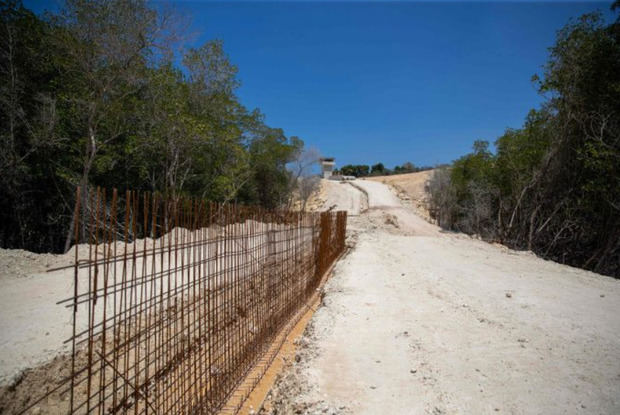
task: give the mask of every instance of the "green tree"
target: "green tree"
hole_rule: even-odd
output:
[[[0,70],[0,143],[3,148],[0,159],[0,246],[60,251],[69,247],[74,233],[72,219],[75,187],[79,185],[83,199],[88,198],[93,186],[117,187],[121,192],[126,189],[149,190],[172,196],[182,194],[206,198],[216,201],[254,203],[273,208],[285,206],[293,189],[287,164],[302,152],[303,142],[295,138],[287,138],[280,129],[267,127],[259,110],[248,111],[234,94],[239,84],[236,67],[226,55],[221,40],[209,41],[184,53],[181,66],[173,57],[181,54],[174,41],[178,37],[172,15],[164,15],[144,0],[67,0],[60,14],[42,20],[15,1],[1,3]]]
[[[289,197],[291,174],[286,168],[287,164],[294,160],[295,155],[303,144],[300,140],[289,141],[284,135],[282,130],[263,126],[256,132],[257,136],[252,141],[249,148],[250,154],[250,178],[245,185],[241,194],[242,200],[256,200],[263,206],[270,208],[276,208],[285,204]]]
[[[374,165],[371,168],[370,174],[373,175],[382,175],[386,173],[386,170],[384,165],[382,164],[384,163],[378,163]]]
[[[349,164],[344,166],[340,169],[341,174],[347,176],[364,177],[369,175],[370,171],[370,167],[367,165],[353,165]]]
[[[24,8],[19,1],[0,2],[0,148],[0,247],[27,247],[36,251],[42,251],[58,243],[59,230],[64,233],[65,222],[61,216],[66,204],[56,190],[66,191],[64,184],[56,178],[56,163],[62,164],[67,159],[61,149],[67,140],[58,134],[59,120],[59,110],[56,97],[60,88],[58,83],[59,73],[54,61],[54,48],[49,39],[55,29]]]
[[[529,113],[522,128],[507,130],[495,143],[497,154],[490,153],[487,142],[475,142],[473,152],[455,161],[450,171],[450,180],[445,180],[445,172],[434,181],[433,211],[444,216],[441,225],[477,234],[490,239],[499,239],[513,247],[530,249],[545,257],[620,277],[620,22],[606,24],[599,13],[585,15],[564,27],[559,33],[542,76],[534,76],[540,91],[547,99],[540,109]]]

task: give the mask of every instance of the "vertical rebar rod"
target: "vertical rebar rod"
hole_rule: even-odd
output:
[[[72,353],[69,413],[132,413],[136,415],[154,413],[216,413],[253,365],[260,359],[279,333],[314,293],[327,269],[345,248],[346,212],[307,213],[265,210],[240,206],[235,203],[218,204],[192,199],[126,191],[123,199],[114,189],[111,199],[105,189],[94,189],[85,196],[78,187],[73,222],[75,241],[72,344]],[[88,256],[82,284],[78,249],[81,228],[88,244]],[[85,345],[84,357],[79,357],[81,343]],[[88,315],[80,319],[81,310]]]

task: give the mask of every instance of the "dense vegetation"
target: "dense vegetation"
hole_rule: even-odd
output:
[[[334,174],[339,174],[347,176],[363,177],[370,176],[379,176],[395,174],[401,174],[417,172],[431,169],[433,168],[428,166],[418,167],[409,161],[400,166],[398,165],[391,169],[386,168],[382,162],[371,166],[367,165],[350,165],[352,164],[345,165],[338,170],[334,170]]]
[[[490,151],[488,141],[474,142],[473,152],[460,158],[450,168],[438,170],[430,183],[432,211],[442,227],[479,235],[487,239],[500,241],[512,247],[529,249],[544,257],[614,276],[620,277],[620,19],[607,25],[600,14],[587,14],[560,30],[542,76],[533,78],[546,100],[540,109],[530,111],[522,128],[508,130],[495,141],[496,152]]]
[[[286,165],[300,154],[304,142],[294,137],[286,138],[281,129],[269,128],[259,110],[247,110],[234,95],[238,86],[237,69],[229,60],[220,41],[214,40],[189,50],[182,49],[184,21],[172,12],[152,9],[145,0],[67,0],[61,13],[42,18],[25,9],[19,1],[0,2],[0,247],[59,252],[67,249],[72,240],[68,237],[76,187],[81,187],[84,199],[95,186],[154,191],[173,196],[182,194],[222,201],[254,203],[273,209],[289,202],[293,181]]]

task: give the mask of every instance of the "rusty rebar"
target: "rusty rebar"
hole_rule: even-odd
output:
[[[279,333],[299,311],[317,288],[323,275],[345,248],[346,212],[308,213],[264,210],[257,208],[127,191],[124,196],[98,189],[81,196],[77,190],[74,218],[75,242],[88,245],[75,250],[73,297],[66,300],[73,309],[72,360],[71,364],[69,413],[212,414],[220,410],[239,384],[262,357]]]

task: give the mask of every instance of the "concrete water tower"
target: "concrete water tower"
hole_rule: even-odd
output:
[[[322,174],[323,178],[327,179],[331,177],[332,173],[335,163],[335,158],[331,157],[326,157],[328,158],[320,158],[320,161],[322,170]]]

